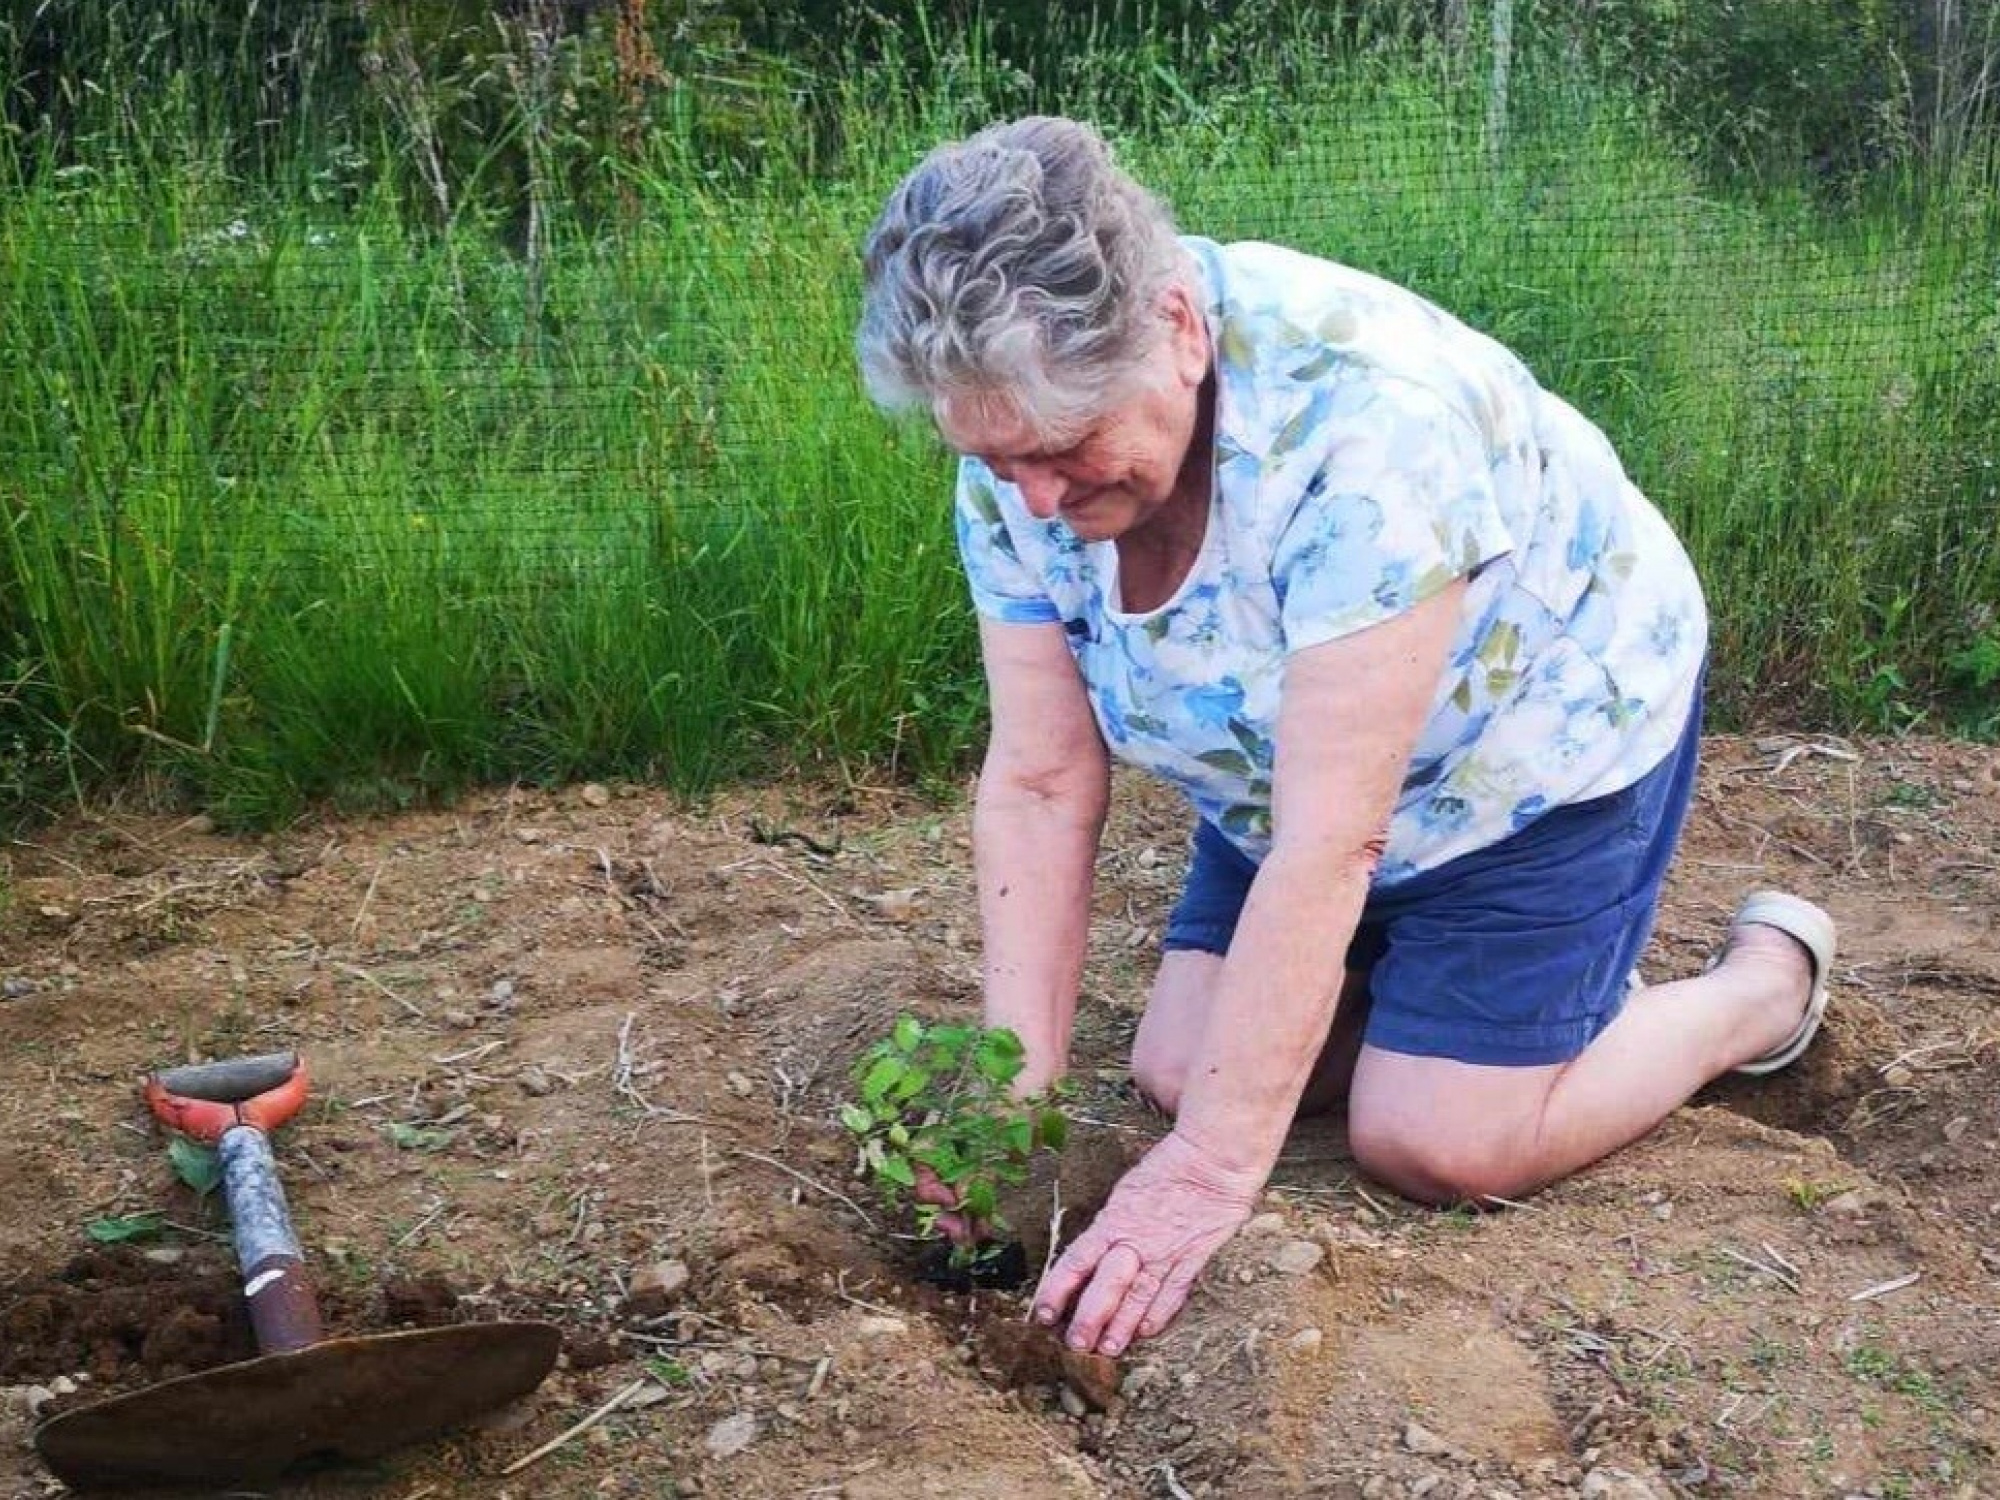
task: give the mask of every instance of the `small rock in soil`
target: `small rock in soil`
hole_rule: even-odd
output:
[[[1413,1421],[1406,1425],[1402,1435],[1403,1446],[1412,1453],[1429,1456],[1440,1456],[1450,1452],[1450,1445],[1420,1424]]]
[[[581,790],[581,798],[589,807],[602,808],[611,801],[610,791],[600,783],[586,783]]]
[[[1269,1256],[1269,1263],[1274,1270],[1287,1275],[1302,1275],[1315,1269],[1325,1257],[1324,1248],[1316,1242],[1308,1240],[1291,1240],[1277,1247]]]
[[[1243,1237],[1264,1237],[1277,1235],[1282,1232],[1285,1226],[1285,1219],[1283,1214],[1276,1212],[1265,1212],[1257,1215],[1247,1221],[1239,1233]]]
[[[857,1325],[858,1337],[867,1338],[898,1337],[908,1333],[908,1323],[901,1318],[871,1315],[862,1318]]]
[[[1065,1384],[1058,1389],[1058,1401],[1064,1412],[1074,1419],[1081,1421],[1089,1413],[1089,1407],[1071,1385]]]
[[[1648,1479],[1617,1468],[1593,1468],[1583,1479],[1579,1492],[1588,1500],[1661,1500],[1668,1492]]]
[[[554,1092],[556,1085],[547,1073],[538,1065],[530,1064],[520,1069],[516,1076],[516,1081],[523,1091],[533,1097],[544,1097]]]
[[[34,994],[39,988],[37,982],[31,979],[19,977],[9,977],[0,981],[0,1000],[15,1000]]]
[[[756,1417],[751,1412],[739,1412],[714,1424],[706,1435],[705,1446],[710,1457],[718,1461],[732,1457],[746,1449],[757,1437]]]
[[[684,1261],[668,1260],[649,1265],[634,1274],[627,1300],[628,1314],[641,1317],[655,1317],[666,1313],[690,1282],[690,1271]]]
[[[1317,1354],[1322,1347],[1324,1335],[1320,1328],[1309,1326],[1299,1330],[1289,1339],[1288,1344],[1292,1351],[1303,1356],[1312,1356]]]

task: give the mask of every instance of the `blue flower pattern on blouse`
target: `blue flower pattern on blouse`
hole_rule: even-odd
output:
[[[1622,790],[1662,761],[1686,726],[1708,641],[1704,600],[1686,551],[1593,425],[1538,384],[1516,356],[1409,291],[1351,269],[1269,245],[1183,241],[1201,271],[1216,361],[1215,480],[1203,549],[1174,598],[1142,615],[1119,609],[1116,544],[1084,544],[1058,519],[1043,523],[978,459],[961,461],[957,500],[958,538],[976,608],[995,621],[1063,624],[1106,742],[1116,756],[1168,778],[1253,861],[1270,849],[1274,740],[1285,657],[1389,619],[1468,577],[1462,627],[1393,814],[1376,882],[1385,886],[1502,839],[1550,809]]]

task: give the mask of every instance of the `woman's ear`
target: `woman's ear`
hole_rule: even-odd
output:
[[[1190,288],[1183,283],[1171,283],[1160,295],[1159,307],[1162,318],[1167,324],[1170,355],[1176,375],[1189,387],[1197,387],[1207,378],[1211,358],[1210,341],[1203,313]]]

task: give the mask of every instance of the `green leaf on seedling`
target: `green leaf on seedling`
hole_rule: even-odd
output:
[[[850,1103],[843,1106],[840,1112],[840,1119],[847,1129],[857,1134],[865,1134],[875,1123],[873,1114],[865,1107]]]
[[[986,1032],[976,1045],[974,1056],[975,1065],[982,1076],[994,1084],[1003,1086],[1011,1082],[1020,1072],[1025,1060],[1025,1047],[1013,1032],[1004,1030]]]
[[[898,1155],[885,1155],[876,1170],[882,1175],[906,1189],[915,1187],[915,1177],[914,1168],[908,1158]]]
[[[907,1065],[893,1056],[880,1057],[867,1071],[860,1082],[860,1092],[864,1100],[872,1105],[883,1101],[907,1072]]]
[[[90,1221],[85,1227],[86,1234],[94,1241],[104,1244],[126,1243],[156,1237],[163,1228],[162,1216],[155,1211],[131,1215],[101,1218]]]
[[[924,1033],[922,1025],[914,1017],[902,1016],[895,1024],[891,1034],[895,1047],[905,1053],[912,1053],[922,1040]]]
[[[1037,1120],[1039,1145],[1056,1152],[1063,1150],[1067,1139],[1067,1119],[1059,1109],[1045,1106],[1040,1112]]]
[[[963,1195],[960,1207],[975,1219],[990,1220],[995,1217],[997,1210],[996,1192],[992,1183],[988,1181],[979,1181],[971,1184]]]
[[[218,1151],[184,1136],[176,1135],[169,1141],[167,1150],[170,1161],[179,1179],[199,1195],[205,1197],[220,1184],[222,1174]]]

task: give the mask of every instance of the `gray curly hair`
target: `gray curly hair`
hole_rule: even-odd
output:
[[[1167,207],[1116,165],[1106,142],[1092,128],[1063,118],[1033,117],[995,126],[931,152],[894,190],[864,244],[865,292],[856,348],[872,399],[889,411],[969,401],[1001,402],[1043,437],[1075,432],[1137,384],[1162,332],[1154,304],[1166,286],[1195,274]]]

